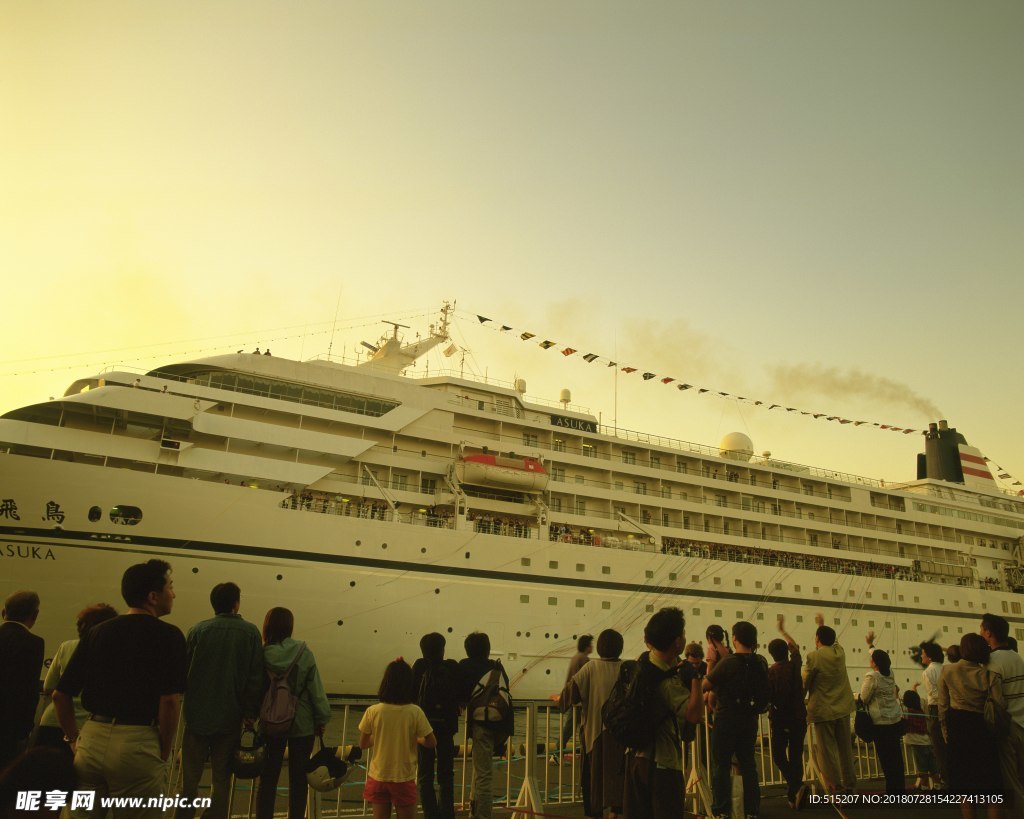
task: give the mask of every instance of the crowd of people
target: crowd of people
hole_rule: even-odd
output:
[[[1024,816],[1024,659],[1017,652],[1004,617],[985,613],[978,634],[965,634],[959,645],[945,650],[931,641],[921,644],[923,679],[900,696],[888,652],[875,647],[873,631],[865,636],[871,654],[856,697],[850,682],[845,651],[819,613],[812,651],[804,659],[780,616],[778,637],[767,643],[772,665],[757,653],[758,635],[755,625],[742,620],[731,628],[731,647],[721,626],[708,628],[706,649],[696,641],[684,646],[684,619],[679,609],[663,609],[652,617],[643,635],[650,651],[636,662],[631,678],[649,686],[646,718],[659,726],[649,746],[622,748],[610,708],[622,677],[622,636],[610,628],[597,637],[597,661],[582,656],[582,666],[569,676],[561,701],[582,704],[584,813],[589,817],[639,816],[666,819],[683,815],[683,744],[700,729],[709,745],[712,818],[732,816],[733,766],[742,779],[743,815],[756,818],[760,808],[760,790],[756,759],[760,714],[766,711],[771,725],[771,757],[785,780],[789,807],[800,810],[806,803],[804,748],[809,726],[813,729],[812,762],[820,781],[830,794],[854,794],[858,785],[853,753],[854,730],[863,741],[873,742],[888,794],[900,797],[908,790],[902,745],[906,745],[918,772],[915,788],[972,795],[962,806],[963,815],[973,817],[976,807],[990,816]]]
[[[711,559],[813,571],[901,580],[920,580],[910,568],[902,566],[841,558],[829,555],[802,554],[780,551],[774,549],[691,541],[677,538],[663,537],[661,553],[705,559]]]
[[[260,730],[265,751],[256,792],[256,819],[272,819],[285,753],[288,758],[288,817],[304,818],[307,801],[307,768],[317,737],[322,738],[332,713],[312,649],[294,637],[295,619],[290,609],[275,606],[265,614],[262,630],[240,617],[241,589],[233,582],[218,583],[209,594],[213,616],[194,625],[186,634],[161,619],[172,612],[175,596],[169,563],[156,559],[128,567],[122,579],[123,613],[104,603],[86,607],[77,617],[78,638],[61,644],[43,682],[43,694],[53,700],[35,726],[44,651],[43,639],[31,633],[40,611],[40,597],[32,591],[15,592],[4,602],[0,630],[0,815],[6,817],[27,793],[47,794],[47,804],[33,807],[49,811],[51,794],[90,793],[93,802],[69,807],[98,811],[103,797],[162,797],[179,719],[183,719],[181,762],[183,807],[175,808],[175,819],[193,819],[200,780],[207,762],[211,768],[211,796],[205,819],[226,819],[233,762],[243,731]],[[453,761],[460,711],[465,711],[473,746],[473,819],[489,819],[492,810],[491,771],[493,754],[513,733],[508,674],[490,656],[489,636],[475,631],[465,639],[466,658],[458,663],[444,659],[445,637],[438,633],[425,634],[420,643],[423,656],[413,667],[400,658],[386,666],[379,690],[379,704],[366,710],[359,725],[361,747],[374,747],[363,792],[377,819],[387,819],[393,806],[399,819],[411,819],[419,802],[429,819],[454,819]],[[290,708],[280,720],[273,694],[285,680]],[[156,818],[165,808],[147,804],[123,815]],[[440,799],[434,791],[435,767]]]
[[[772,757],[786,782],[788,802],[796,810],[805,804],[803,753],[809,727],[813,732],[813,767],[828,792],[850,795],[857,787],[851,732],[874,744],[888,795],[905,793],[904,743],[916,759],[920,786],[976,795],[989,816],[1024,814],[1024,664],[1003,617],[985,613],[978,631],[945,650],[933,642],[921,643],[922,680],[900,693],[889,656],[868,632],[869,664],[855,697],[843,646],[819,613],[813,650],[804,657],[780,616],[777,637],[766,644],[772,665],[758,651],[758,628],[748,621],[708,628],[705,645],[686,641],[684,614],[673,607],[652,614],[642,635],[648,649],[634,661],[623,661],[624,637],[615,628],[579,638],[560,699],[563,709],[581,705],[582,786],[585,816],[634,819],[678,819],[684,807],[684,746],[699,733],[709,743],[712,817],[731,815],[733,768],[742,779],[745,816],[758,816],[761,796],[755,754],[762,712],[771,722]],[[313,650],[296,636],[294,614],[282,606],[268,610],[261,629],[240,617],[241,589],[232,582],[218,583],[210,593],[212,616],[183,632],[163,620],[176,600],[169,563],[156,559],[128,567],[121,581],[125,612],[103,603],[88,606],[77,616],[77,637],[59,646],[41,688],[52,700],[35,726],[44,644],[32,631],[41,607],[38,594],[21,590],[5,599],[0,636],[0,812],[6,816],[15,783],[54,793],[82,788],[106,796],[161,795],[179,720],[185,721],[181,746],[182,798],[195,799],[206,762],[211,765],[211,803],[204,818],[226,819],[232,760],[243,730],[262,730],[266,753],[256,792],[256,819],[272,819],[286,751],[288,755],[288,819],[303,819],[307,800],[306,765],[332,716]],[[400,656],[385,668],[377,698],[359,722],[360,747],[374,747],[363,792],[377,819],[411,819],[419,802],[427,819],[453,819],[455,737],[463,712],[472,742],[472,819],[491,819],[493,756],[514,731],[509,680],[483,632],[465,638],[463,661],[445,659],[446,639],[433,631],[420,639],[421,657],[411,666]],[[295,703],[282,720],[271,696],[283,682]],[[193,819],[194,807],[177,807],[174,819]],[[132,815],[156,817],[163,808],[146,806]],[[633,729],[625,733],[621,714],[627,714]]]

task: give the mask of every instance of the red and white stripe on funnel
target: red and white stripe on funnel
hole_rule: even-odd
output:
[[[959,451],[960,459],[965,485],[985,486],[990,487],[995,481],[987,462],[978,449],[965,445],[959,445]]]

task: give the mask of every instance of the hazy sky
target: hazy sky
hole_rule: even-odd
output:
[[[474,313],[627,364],[740,395],[861,419],[920,429],[940,413],[999,464],[1024,482],[1024,437],[1017,428],[1024,398],[1019,355],[1024,223],[1024,3],[932,0],[896,2],[441,2],[57,2],[0,0],[0,267],[6,316],[0,331],[1,410],[60,394],[73,379],[117,363],[146,369],[181,356],[271,344],[275,354],[304,358],[326,352],[337,307],[335,353],[377,336],[383,316],[424,328],[445,298],[459,301],[455,340],[473,351],[466,364],[493,378],[525,377],[531,394],[555,399],[561,386],[607,422],[711,445],[736,428],[780,458],[894,480],[912,478],[920,438],[804,419],[644,382],[612,371],[479,328]]]

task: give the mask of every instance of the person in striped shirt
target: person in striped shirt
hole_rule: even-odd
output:
[[[988,667],[1002,676],[1002,690],[1012,722],[1009,734],[999,742],[999,756],[1003,782],[1013,815],[1019,817],[1024,816],[1024,658],[1009,647],[1009,622],[999,615],[985,613],[981,619],[980,633],[992,650]]]

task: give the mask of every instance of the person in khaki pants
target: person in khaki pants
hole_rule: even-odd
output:
[[[114,818],[162,819],[162,807],[149,805],[148,799],[166,794],[166,768],[178,722],[181,695],[185,687],[185,637],[178,628],[159,619],[170,614],[175,597],[169,563],[154,559],[128,567],[122,579],[122,595],[129,608],[127,613],[95,626],[84,634],[52,696],[58,719],[75,754],[74,767],[81,791],[94,791],[94,806],[85,812],[101,817],[107,810],[100,803],[104,797],[143,797],[148,803],[141,807],[114,807]],[[83,706],[92,716],[79,728],[72,698],[80,693]]]
[[[847,671],[844,649],[838,644],[835,631],[824,624],[824,617],[819,613],[816,617],[815,651],[808,653],[803,673],[803,686],[808,695],[807,706],[807,720],[813,727],[816,764],[830,790],[834,792],[850,792],[855,789],[856,779],[851,740],[850,715],[855,711],[855,703]]]

